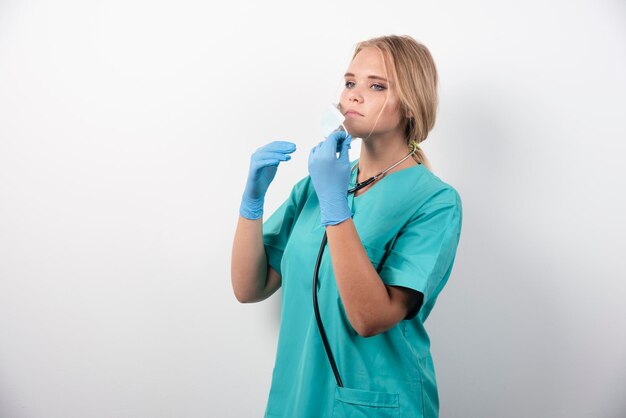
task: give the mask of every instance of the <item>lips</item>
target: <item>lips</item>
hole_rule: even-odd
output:
[[[347,116],[363,116],[363,115],[355,110],[351,109],[348,109],[345,113],[344,115]]]

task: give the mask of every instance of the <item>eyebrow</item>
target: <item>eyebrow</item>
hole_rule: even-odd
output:
[[[371,79],[376,79],[384,81],[389,83],[390,82],[386,79],[382,77],[374,75],[371,75],[366,78]],[[344,77],[354,77],[356,76],[352,73],[349,72],[345,73]]]

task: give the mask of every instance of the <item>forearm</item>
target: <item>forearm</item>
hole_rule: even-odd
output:
[[[328,225],[326,229],[333,267],[340,296],[347,316],[354,329],[361,335],[369,336],[382,331],[380,328],[381,324],[392,323],[392,319],[385,317],[390,315],[390,297],[386,287],[371,263],[363,246],[352,219],[351,218],[336,225]]]
[[[264,247],[262,229],[263,225],[262,218],[252,220],[239,216],[232,249],[231,266],[231,280],[234,293],[236,298],[241,302],[245,302],[258,300],[260,295],[264,294],[264,290],[267,282],[267,260]]]

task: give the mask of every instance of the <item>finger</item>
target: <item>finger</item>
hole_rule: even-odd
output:
[[[315,146],[310,150],[312,151],[317,150],[322,147],[325,141],[322,141],[320,142]]]
[[[296,146],[294,143],[286,141],[274,141],[262,147],[263,150],[270,151],[274,151],[286,153],[291,153],[296,150]]]
[[[327,155],[327,158],[331,158],[335,159],[337,158],[337,154],[340,150],[337,147],[336,143],[330,142],[326,144],[325,145],[323,152],[326,157]]]
[[[257,169],[260,169],[265,167],[274,166],[278,166],[280,163],[281,162],[275,159],[264,159],[266,160],[261,160],[257,161]]]
[[[350,135],[346,132],[342,130],[338,130],[334,132],[328,137],[329,139],[331,138],[338,142],[345,140],[347,136],[349,136]]]
[[[259,159],[278,159],[276,160],[286,161],[291,159],[291,155],[282,153],[280,152],[273,152],[265,151],[261,153],[260,152]]]
[[[339,159],[341,160],[345,160],[349,159],[349,150],[351,147],[349,140],[345,140],[343,144],[340,151]]]
[[[339,153],[343,151],[341,150],[345,148],[343,147],[351,148],[351,142],[352,136],[348,135],[344,138],[339,140],[336,146],[336,152]]]
[[[345,142],[347,138],[347,134],[345,131],[339,130],[331,134],[326,140],[330,142],[328,146],[334,150],[337,153],[341,152],[341,148],[343,143]]]

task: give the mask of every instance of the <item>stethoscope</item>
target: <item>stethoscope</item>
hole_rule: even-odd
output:
[[[327,235],[325,231],[322,241],[315,268],[313,280],[313,300],[315,316],[325,350],[326,352],[338,386],[343,388],[343,386],[334,357],[330,348],[326,334],[321,319],[317,297],[317,286],[319,270],[323,253],[327,242]],[[348,194],[353,193],[376,181],[390,170],[407,159],[416,152],[419,148],[416,142],[412,141],[411,143],[412,149],[408,155],[390,167],[378,174],[360,183],[357,183],[355,187],[348,190]],[[351,167],[351,173],[358,164],[358,162]]]

